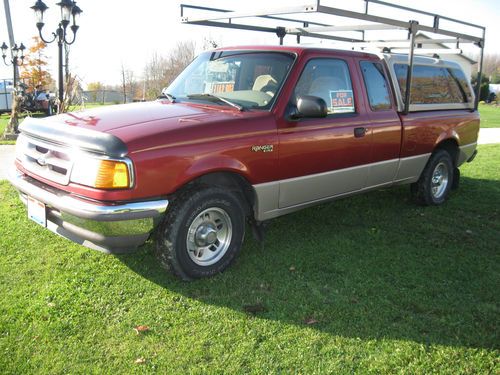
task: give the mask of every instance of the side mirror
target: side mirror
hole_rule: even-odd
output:
[[[297,106],[296,110],[291,116],[292,119],[307,118],[322,118],[327,116],[328,114],[327,104],[325,102],[322,98],[315,96],[305,95],[297,97]]]

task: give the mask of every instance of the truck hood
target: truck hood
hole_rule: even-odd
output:
[[[19,129],[24,134],[37,138],[46,139],[62,145],[71,145],[78,148],[111,156],[121,157],[133,151],[174,139],[198,137],[207,132],[209,123],[227,124],[245,118],[249,120],[258,116],[262,116],[263,112],[241,112],[232,107],[208,105],[197,105],[189,103],[172,103],[168,101],[149,102],[110,106],[63,114],[43,119],[29,117],[24,120]],[[203,127],[205,131],[185,131],[193,127]]]
[[[113,133],[114,130],[128,126],[175,118],[184,118],[188,119],[206,115],[208,111],[206,107],[188,105],[166,101],[152,101],[154,102],[135,103],[119,105],[99,107],[86,110],[68,113],[45,119],[53,123],[64,124],[93,130],[103,132],[108,132]],[[210,112],[215,111],[212,105]],[[234,112],[230,108],[229,112]]]

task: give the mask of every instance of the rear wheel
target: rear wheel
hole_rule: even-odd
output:
[[[206,187],[181,193],[174,201],[163,222],[157,230],[156,247],[157,255],[162,265],[169,269],[175,274],[185,280],[212,276],[222,271],[228,267],[240,251],[244,236],[245,220],[244,210],[237,196],[230,192],[217,187]]]
[[[449,195],[454,179],[454,168],[451,156],[446,150],[438,150],[433,153],[417,182],[411,185],[411,189],[412,195],[416,203],[423,205],[439,205],[445,202]]]

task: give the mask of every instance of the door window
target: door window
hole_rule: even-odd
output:
[[[318,58],[309,61],[303,71],[295,89],[295,98],[305,95],[309,95],[319,97],[323,99],[327,106],[329,114],[350,113],[355,113],[355,101],[348,66],[345,61],[337,59],[330,59]]]

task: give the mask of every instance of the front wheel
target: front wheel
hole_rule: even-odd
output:
[[[162,265],[169,269],[175,274],[185,280],[212,276],[226,269],[240,251],[244,236],[245,220],[244,210],[238,197],[232,193],[217,187],[206,187],[181,193],[172,201],[172,208],[168,211],[164,220],[157,230],[156,247],[157,255]]]
[[[439,205],[445,202],[449,195],[454,179],[454,168],[451,156],[446,150],[438,150],[431,155],[431,156],[418,181],[411,185],[411,192],[416,203],[423,205]]]

